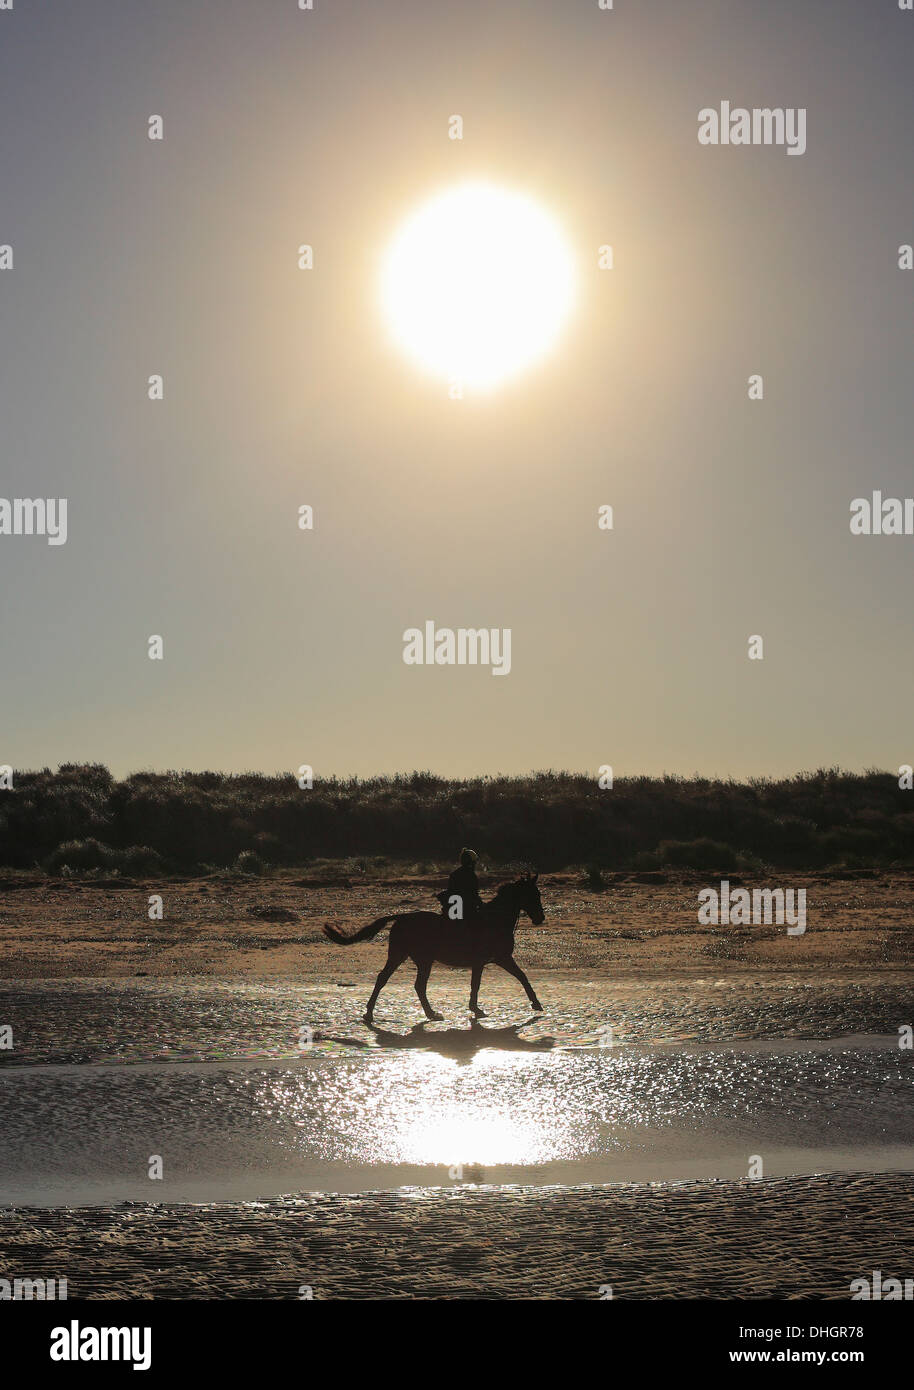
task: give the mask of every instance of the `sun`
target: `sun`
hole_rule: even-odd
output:
[[[575,262],[558,222],[529,195],[478,181],[449,188],[418,207],[399,228],[384,256],[381,278],[381,299],[384,316],[395,342],[417,366],[430,373],[477,390],[491,390],[545,358],[556,343],[574,305]]]

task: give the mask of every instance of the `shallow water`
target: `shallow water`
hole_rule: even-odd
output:
[[[501,1050],[499,1032],[521,1039],[523,1029],[458,1031],[476,1041],[455,1057],[417,1046],[328,1055],[313,1050],[283,1064],[251,1061],[8,1066],[0,1070],[0,1203],[50,1205],[117,1202],[249,1200],[302,1191],[357,1191],[470,1183],[572,1184],[914,1169],[914,1063],[892,1035],[808,1043],[794,1041],[557,1049]],[[151,1155],[161,1155],[165,1179],[151,1181],[146,1170]]]

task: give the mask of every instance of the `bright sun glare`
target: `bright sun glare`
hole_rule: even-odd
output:
[[[571,253],[554,218],[528,196],[484,183],[471,183],[445,191],[419,207],[398,230],[384,260],[381,285],[384,313],[396,342],[418,366],[437,375],[479,390],[492,389],[541,359],[552,349],[571,310],[574,292],[574,265]]]

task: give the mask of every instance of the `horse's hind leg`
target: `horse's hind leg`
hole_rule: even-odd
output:
[[[523,987],[535,1011],[542,1013],[543,1009],[524,971],[518,966],[512,957],[496,962],[500,967],[519,981]]]
[[[426,990],[431,971],[432,961],[417,962],[417,973],[415,983],[415,989],[428,1021],[441,1021],[443,1016],[433,1010],[428,1000]]]
[[[473,966],[471,978],[471,988],[469,1005],[470,1011],[477,1018],[486,1016],[484,1011],[479,1007],[478,1000],[478,993],[484,966],[482,964]]]
[[[406,957],[389,955],[387,961],[379,973],[373,990],[367,1005],[364,1019],[367,1024],[372,1021],[374,1007],[381,991],[389,979]]]

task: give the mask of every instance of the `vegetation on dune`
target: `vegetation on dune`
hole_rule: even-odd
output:
[[[557,772],[455,781],[424,772],[362,780],[318,779],[311,790],[301,790],[295,777],[205,772],[139,772],[118,782],[104,766],[67,764],[58,769],[15,773],[13,789],[0,792],[0,864],[7,868],[41,868],[52,874],[194,872],[227,869],[254,874],[331,859],[375,859],[432,865],[450,860],[464,843],[475,846],[491,866],[529,862],[546,871],[586,864],[596,887],[602,870],[680,868],[713,871],[743,868],[914,865],[914,794],[900,789],[895,775],[874,771],[856,775],[831,768],[778,780],[753,779],[747,783],[667,776],[617,779],[612,790],[601,790],[592,777]]]

